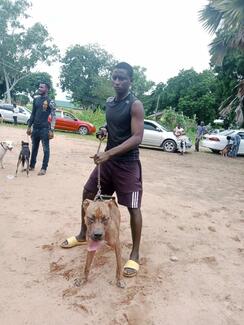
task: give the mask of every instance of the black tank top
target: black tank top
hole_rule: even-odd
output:
[[[113,148],[121,144],[125,141],[132,136],[131,129],[131,110],[132,104],[138,99],[130,93],[123,99],[118,101],[113,97],[108,98],[106,104],[106,118],[108,134],[108,138],[106,150]],[[132,161],[139,160],[139,149],[137,145],[136,147],[129,151],[121,155],[113,157],[112,160],[125,161]]]

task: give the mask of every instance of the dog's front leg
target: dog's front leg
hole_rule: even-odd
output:
[[[80,278],[76,279],[75,280],[75,286],[80,286],[88,281],[88,277],[91,265],[96,251],[88,251],[87,254],[85,267],[84,271],[84,275],[81,275]]]
[[[1,159],[1,168],[4,169],[3,163]]]
[[[88,251],[86,259],[86,263],[84,273],[84,280],[87,281],[88,279],[88,277],[91,265],[96,251]]]
[[[115,245],[115,251],[117,264],[116,273],[116,285],[121,288],[125,288],[125,283],[123,279],[122,273],[122,269],[121,252],[121,246],[119,240],[118,240]]]

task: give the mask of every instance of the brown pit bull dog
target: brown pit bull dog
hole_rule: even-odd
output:
[[[227,157],[229,152],[230,152],[231,148],[232,148],[232,144],[227,144],[224,149],[220,152],[222,156]]]
[[[116,283],[118,287],[122,288],[126,287],[122,278],[122,273],[121,250],[119,237],[120,219],[121,218],[117,203],[114,198],[112,199],[103,201],[103,200],[92,201],[87,199],[83,203],[83,207],[85,211],[85,221],[87,228],[88,253],[87,254],[86,263],[84,273],[84,282],[88,281],[88,277],[91,265],[97,249],[101,247],[104,242],[115,250],[117,266],[116,271]],[[75,279],[75,286],[80,286],[81,282],[81,279]]]

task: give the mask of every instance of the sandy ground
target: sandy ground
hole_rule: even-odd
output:
[[[78,247],[68,250],[59,248],[60,242],[68,236],[78,233],[80,226],[80,208],[82,188],[94,165],[89,157],[97,150],[97,142],[83,138],[75,138],[65,134],[57,135],[51,144],[51,160],[47,175],[43,177],[37,176],[42,156],[40,152],[37,170],[28,178],[21,172],[17,178],[13,178],[20,147],[20,141],[25,138],[25,130],[0,125],[0,139],[12,139],[15,143],[15,148],[4,157],[5,169],[0,169],[0,275],[0,325],[38,325],[97,324],[114,325],[118,324],[143,325],[242,325],[244,321],[244,158],[232,159],[206,152],[195,153],[191,152],[182,157],[177,154],[168,154],[157,150],[141,149],[141,157],[144,179],[144,194],[142,210],[144,222],[141,247],[140,272],[136,278],[125,279],[126,289],[119,289],[114,285],[115,273],[115,259],[114,252],[106,247],[97,253],[90,275],[89,282],[81,288],[74,287],[74,280],[83,268],[86,254],[86,247]],[[122,254],[124,263],[128,257],[131,247],[131,241],[128,212],[121,206],[122,219],[121,230]]]

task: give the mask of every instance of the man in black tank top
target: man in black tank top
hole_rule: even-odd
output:
[[[131,277],[136,275],[139,269],[139,250],[141,234],[142,222],[141,210],[140,210],[142,194],[142,184],[141,167],[139,157],[139,151],[138,147],[142,140],[144,127],[144,111],[142,103],[129,92],[133,76],[133,68],[128,64],[123,62],[117,64],[112,74],[112,84],[117,96],[108,98],[106,104],[106,126],[102,127],[98,133],[100,137],[108,137],[107,144],[105,151],[94,156],[94,161],[96,165],[101,164],[101,182],[102,194],[112,195],[116,191],[119,204],[126,206],[130,214],[130,220],[133,245],[129,260],[124,267],[124,276]],[[83,196],[83,201],[86,199],[94,199],[97,193],[98,175],[97,166],[93,171],[84,187]],[[80,235],[66,239],[60,246],[64,248],[68,248],[80,245],[86,241],[86,228],[84,220],[84,211],[82,208],[82,222]]]

